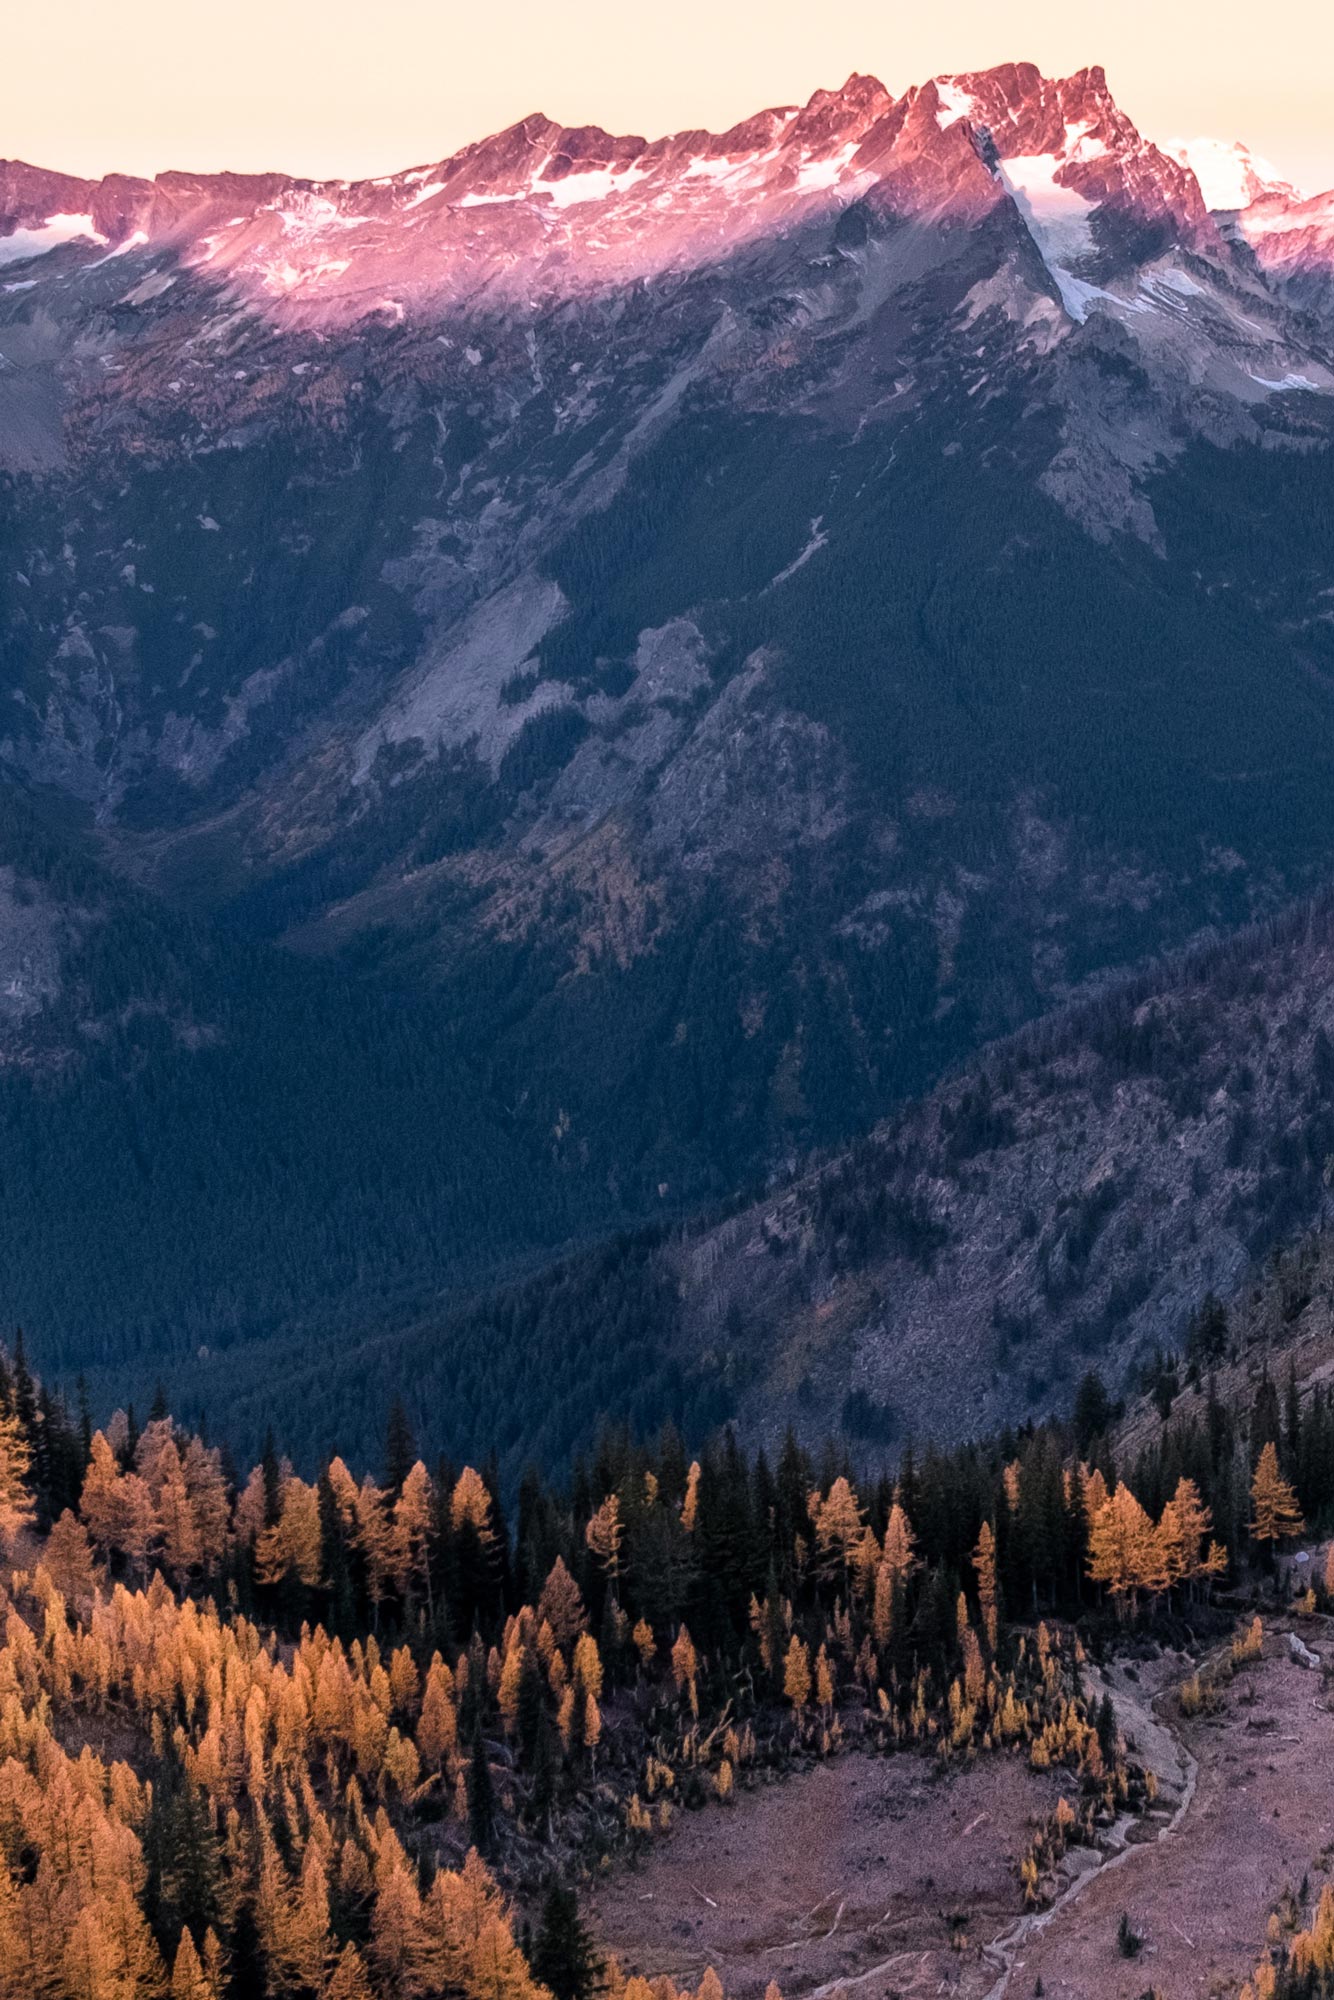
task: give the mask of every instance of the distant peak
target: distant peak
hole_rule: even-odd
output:
[[[1214,212],[1236,212],[1267,196],[1280,195],[1293,200],[1303,200],[1302,194],[1267,161],[1255,155],[1242,141],[1229,142],[1207,137],[1188,139],[1169,139],[1163,150],[1195,175],[1207,208]]]

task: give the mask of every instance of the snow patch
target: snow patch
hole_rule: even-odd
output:
[[[103,244],[107,240],[95,227],[91,215],[58,213],[49,217],[36,228],[22,228],[0,239],[0,265],[23,261],[49,252],[68,242],[84,239]]]
[[[1060,261],[1073,261],[1093,250],[1093,240],[1090,220],[1095,206],[1073,188],[1060,184],[1055,176],[1064,163],[1058,154],[1015,156],[1000,163],[999,174],[1044,254]]]
[[[269,212],[276,214],[286,235],[305,242],[327,229],[351,229],[363,226],[376,219],[368,215],[344,215],[330,198],[309,192],[296,192],[287,198],[290,205],[272,204]]]
[[[1317,393],[1321,393],[1321,385],[1306,375],[1298,373],[1289,373],[1279,379],[1266,378],[1248,370],[1249,378],[1270,392],[1281,392],[1289,390],[1308,390]]]
[[[556,182],[540,181],[534,184],[532,193],[546,195],[555,207],[564,208],[621,194],[647,176],[645,169],[632,166],[618,172],[607,169],[591,169],[569,175]]]
[[[87,269],[92,270],[99,269],[116,259],[131,253],[135,250],[144,246],[149,242],[148,233],[142,230],[136,230],[122,242],[114,247],[103,257],[94,261]]]
[[[1247,241],[1255,241],[1269,235],[1308,230],[1322,233],[1334,227],[1334,192],[1290,203],[1280,199],[1266,200],[1262,206],[1258,204],[1239,215],[1240,231]]]
[[[971,119],[976,113],[976,100],[951,79],[936,79],[936,88],[939,105],[937,113],[937,123],[941,129],[946,129],[964,119]]]
[[[716,179],[721,178],[736,170],[741,163],[726,156],[714,158],[693,155],[686,168],[682,178],[697,178]]]
[[[1205,288],[1176,266],[1151,273],[1144,281],[1147,287],[1164,288],[1185,296],[1205,296]]]
[[[1143,298],[1126,298],[1105,288],[1078,278],[1060,267],[1048,265],[1061,295],[1063,305],[1071,318],[1082,324],[1095,304],[1101,302],[1131,313],[1152,313],[1155,309],[1151,301]]]
[[[782,146],[774,146],[762,152],[748,155],[715,157],[693,155],[680,178],[685,181],[702,179],[729,182],[734,186],[763,177],[765,169],[777,160],[782,150]]]
[[[835,154],[824,159],[811,160],[803,164],[799,170],[796,179],[797,191],[803,193],[826,189],[836,185],[858,149],[857,142],[848,142]]]
[[[1104,157],[1108,150],[1105,141],[1091,137],[1091,120],[1065,124],[1065,157],[1071,161],[1086,163]]]
[[[122,297],[119,303],[133,307],[141,306],[164,294],[176,282],[175,275],[156,271],[146,277]]]
[[[1060,184],[1055,177],[1064,162],[1058,154],[1015,156],[999,163],[998,171],[1060,293],[1069,317],[1083,323],[1092,298],[1112,296],[1076,278],[1069,267],[1094,249],[1091,221],[1095,206],[1074,189]]]
[[[823,515],[812,517],[809,526],[809,539],[795,558],[771,580],[771,589],[789,578],[828,542],[828,535],[822,529]]]

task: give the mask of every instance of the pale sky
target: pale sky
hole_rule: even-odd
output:
[[[63,0],[57,8],[10,0],[0,61],[0,154],[78,173],[269,167],[320,177],[372,175],[434,160],[531,112],[650,136],[690,127],[722,128],[769,104],[801,101],[856,69],[876,74],[894,94],[932,75],[1027,58],[1051,75],[1102,62],[1118,100],[1147,136],[1241,138],[1312,193],[1334,185],[1334,10],[1327,0],[1288,0],[1273,9],[1227,0],[1119,0],[1116,6],[1073,0],[922,0],[904,7],[853,0],[471,0],[230,0],[222,9],[193,0]]]

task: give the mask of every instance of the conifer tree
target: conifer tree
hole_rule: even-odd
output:
[[[482,1735],[479,1727],[473,1737],[468,1783],[468,1804],[470,1837],[479,1854],[485,1856],[491,1853],[495,1841],[496,1821],[495,1795],[491,1772]]]
[[[979,1601],[988,1650],[994,1658],[998,1636],[998,1592],[995,1535],[989,1521],[983,1520],[972,1560],[977,1577]]]
[[[541,1921],[531,1958],[533,1975],[553,1996],[553,2000],[589,2000],[598,1991],[602,1969],[588,1930],[580,1917],[575,1890],[557,1879],[552,1881],[543,1904]]]
[[[24,1427],[17,1412],[0,1411],[0,1553],[9,1553],[21,1531],[32,1524],[35,1512],[33,1495],[29,1484],[32,1456]]]
[[[65,1509],[51,1528],[43,1552],[43,1562],[56,1586],[75,1610],[82,1610],[91,1603],[95,1585],[95,1574],[90,1540],[86,1530],[69,1510]]]
[[[606,1573],[614,1597],[618,1590],[621,1561],[621,1547],[625,1529],[621,1516],[620,1503],[616,1493],[607,1496],[589,1520],[585,1530],[585,1543]]]
[[[555,1644],[563,1650],[568,1649],[587,1625],[587,1613],[579,1587],[561,1556],[557,1556],[544,1585],[536,1609],[538,1621],[548,1626]]]
[[[1090,1526],[1088,1570],[1091,1580],[1104,1584],[1121,1614],[1136,1612],[1140,1591],[1166,1587],[1161,1544],[1149,1517],[1127,1484],[1119,1483],[1111,1498],[1099,1510]]]
[[[171,1983],[171,2000],[216,2000],[206,1976],[190,1930],[185,1928],[181,1933],[173,1967]]]
[[[391,1506],[398,1499],[405,1481],[417,1458],[417,1450],[411,1422],[401,1396],[395,1395],[390,1405],[386,1425],[385,1452],[385,1486]]]
[[[784,1695],[799,1713],[809,1700],[811,1689],[810,1657],[808,1648],[797,1634],[793,1634],[786,1657],[784,1671]]]
[[[1251,1531],[1253,1538],[1266,1546],[1271,1555],[1279,1542],[1300,1534],[1305,1526],[1293,1487],[1280,1471],[1276,1446],[1272,1439],[1265,1443],[1260,1453],[1251,1485],[1252,1516]]]

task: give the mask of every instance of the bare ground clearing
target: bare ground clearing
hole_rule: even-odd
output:
[[[987,1756],[960,1774],[940,1779],[928,1759],[912,1755],[884,1758],[853,1751],[740,1798],[733,1807],[679,1815],[672,1833],[652,1847],[638,1870],[617,1870],[594,1889],[589,1911],[601,1944],[631,1970],[697,1985],[707,1965],[716,1967],[730,2000],[753,2000],[774,1979],[788,2000],[844,1985],[865,1996],[936,1994],[942,1987],[969,1999],[984,1994],[996,1977],[980,1950],[1022,1907],[1017,1869],[1034,1821],[1047,1817],[1062,1787],[1054,1776],[1034,1773],[1020,1756]],[[956,1949],[952,1918],[965,1918],[966,1945]]]
[[[1321,1676],[1291,1658],[1285,1621],[1267,1635],[1263,1658],[1230,1684],[1222,1714],[1185,1721],[1175,1695],[1194,1663],[1179,1654],[1111,1672],[1108,1680],[1132,1754],[1156,1773],[1161,1803],[1143,1823],[1118,1830],[1110,1858],[1071,1849],[1067,1884],[1052,1911],[1022,1920],[1016,1869],[1033,1823],[1052,1809],[1059,1783],[1013,1755],[989,1756],[942,1780],[922,1757],[875,1758],[852,1752],[720,1808],[685,1816],[635,1871],[619,1870],[596,1886],[589,1909],[600,1941],[629,1969],[697,1985],[707,1964],[716,1967],[731,2000],[754,2000],[772,1978],[788,2000],[830,2000],[842,1988],[857,2000],[904,2000],[947,1992],[962,2000],[1138,2000],[1149,1991],[1164,2000],[1236,1994],[1264,1950],[1269,1914],[1284,1891],[1307,1881],[1316,1899],[1334,1855],[1334,1704]],[[1334,1661],[1334,1621],[1302,1621],[1303,1641]],[[1123,1911],[1143,1943],[1135,1958],[1122,1957],[1116,1936]],[[967,1944],[955,1946],[955,1919]]]

